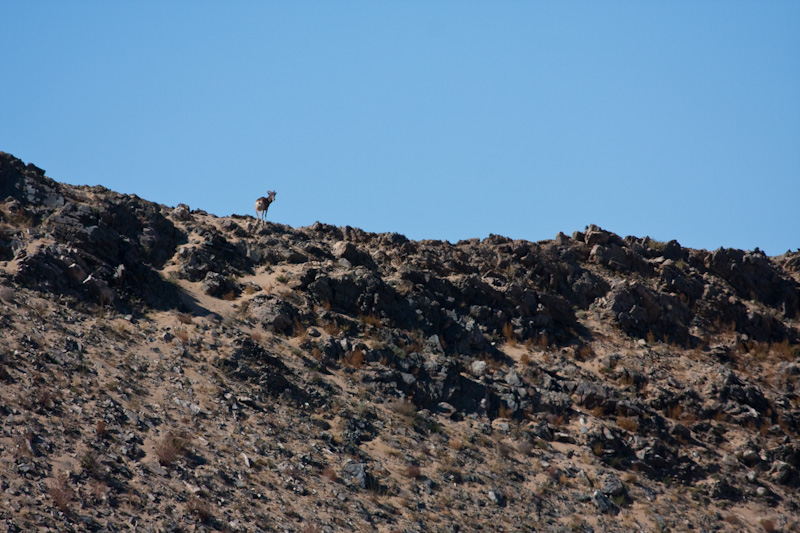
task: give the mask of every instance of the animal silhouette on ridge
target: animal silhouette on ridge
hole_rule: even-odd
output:
[[[255,207],[257,215],[257,222],[266,222],[267,212],[269,205],[275,200],[276,192],[274,191],[268,191],[268,196],[258,198],[255,203]]]

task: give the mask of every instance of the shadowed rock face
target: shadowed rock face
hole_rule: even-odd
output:
[[[61,529],[121,529],[134,514],[154,529],[176,529],[178,524],[159,519],[185,507],[183,518],[215,529],[296,528],[300,521],[338,529],[418,529],[427,510],[444,523],[495,530],[502,515],[506,529],[589,529],[564,517],[592,512],[598,530],[630,530],[635,510],[642,529],[686,528],[670,515],[690,516],[703,529],[727,528],[725,519],[697,513],[678,497],[689,486],[705,507],[749,505],[793,515],[800,483],[800,369],[800,252],[772,258],[757,251],[686,249],[676,243],[616,235],[597,227],[533,243],[494,235],[457,242],[412,241],[396,233],[377,234],[319,223],[300,229],[243,216],[220,218],[184,205],[173,208],[104,189],[60,184],[8,154],[0,153],[0,321],[9,338],[0,354],[1,414],[6,422],[0,444],[13,455],[0,470],[0,482],[17,511],[0,510],[0,519],[22,531],[58,517]],[[81,456],[63,485],[75,488],[73,498],[109,492],[81,505],[58,504],[50,493],[40,495],[54,508],[38,522],[21,511],[31,485],[45,492],[56,480],[56,457]],[[257,494],[275,504],[256,509],[248,503]],[[199,504],[206,500],[215,506],[208,517]],[[190,450],[184,442],[190,433],[198,436]]]

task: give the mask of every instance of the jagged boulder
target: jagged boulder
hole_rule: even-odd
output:
[[[207,273],[201,284],[201,288],[204,293],[219,298],[225,297],[232,299],[240,291],[238,283],[227,277],[215,272],[207,272]]]
[[[286,333],[291,331],[294,327],[300,316],[296,308],[288,302],[276,296],[259,294],[252,299],[249,306],[250,312],[256,321],[265,328],[281,333]]]
[[[178,275],[182,278],[192,281],[202,281],[209,272],[230,276],[240,276],[252,272],[253,266],[248,260],[248,251],[246,247],[237,243],[231,243],[219,233],[212,233],[200,246],[184,246],[177,251],[176,258],[179,266]]]
[[[694,315],[685,304],[673,296],[654,292],[647,287],[637,282],[619,282],[614,285],[609,293],[604,299],[604,306],[610,310],[622,330],[628,335],[643,338],[651,335],[656,339],[680,343],[686,343],[689,338],[689,326]]]
[[[660,288],[666,292],[682,296],[684,301],[690,305],[704,294],[704,284],[701,276],[687,274],[672,261],[668,259],[662,265],[659,274]]]
[[[20,205],[18,212],[37,213],[41,212],[46,213],[64,205],[66,201],[59,184],[45,176],[45,171],[31,163],[25,164],[10,154],[0,151],[0,198],[5,199],[10,197],[18,201]]]
[[[595,244],[592,248],[590,254],[590,260],[614,270],[625,273],[632,272],[648,273],[652,269],[647,262],[639,254],[632,250],[612,243],[607,245]]]
[[[794,280],[783,276],[765,254],[758,252],[747,252],[740,250],[721,248],[706,255],[705,264],[710,271],[724,279],[735,291],[740,298],[756,300],[779,309],[786,318],[797,318],[800,314],[800,285]]]

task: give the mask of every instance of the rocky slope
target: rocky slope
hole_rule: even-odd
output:
[[[0,395],[0,522],[8,531],[477,531],[788,531],[800,529],[800,395],[800,252],[771,258],[758,251],[686,249],[677,243],[619,236],[596,227],[536,243],[495,236],[459,242],[411,241],[399,234],[375,234],[318,223],[306,228],[256,223],[252,216],[222,218],[182,205],[172,208],[98,187],[67,186],[46,178],[43,171],[0,151]]]

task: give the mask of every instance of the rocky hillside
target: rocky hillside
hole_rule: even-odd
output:
[[[677,243],[619,236],[595,227],[536,243],[495,236],[458,242],[412,241],[399,234],[377,234],[320,223],[298,229],[245,216],[222,218],[186,206],[168,207],[98,187],[67,186],[45,177],[44,171],[0,151],[0,417],[0,522],[7,531],[690,531],[798,531],[800,525],[800,252],[772,258],[758,251],[686,249]]]

